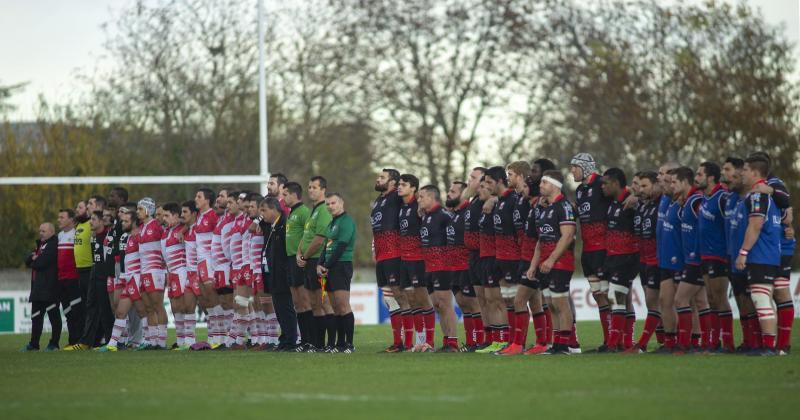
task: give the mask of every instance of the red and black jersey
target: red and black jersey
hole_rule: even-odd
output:
[[[520,248],[520,260],[525,260],[522,256],[522,247],[525,241],[525,225],[527,216],[531,207],[529,198],[525,197],[521,194],[518,195],[513,215],[514,224],[516,231],[516,237],[517,243]]]
[[[614,199],[608,207],[607,212],[607,224],[608,228],[606,236],[606,250],[608,256],[634,254],[638,252],[637,239],[634,233],[634,219],[636,212],[634,209],[624,209],[624,200],[630,196],[630,191],[626,187],[619,196]]]
[[[527,214],[525,215],[524,230],[523,228],[524,233],[520,247],[520,259],[526,261],[531,261],[535,252],[535,247],[538,239],[538,235],[536,225],[536,221],[541,210],[541,206],[539,204],[539,197],[534,197],[530,199]]]
[[[395,188],[385,194],[381,194],[372,204],[371,219],[371,223],[373,232],[376,261],[380,262],[384,260],[401,257],[400,256],[399,213],[403,203],[396,190]]]
[[[416,197],[412,197],[408,203],[403,203],[399,213],[400,253],[401,260],[408,261],[418,261],[422,260],[420,236],[420,229],[421,219],[418,213],[418,203]]]
[[[447,258],[450,271],[461,271],[469,269],[469,252],[465,245],[465,215],[468,210],[469,202],[465,201],[452,213],[451,219],[447,227],[446,233],[447,241]]]
[[[658,217],[658,203],[661,199],[659,198],[645,202],[640,202],[636,209],[634,220],[634,233],[638,238],[638,248],[640,256],[640,262],[645,265],[654,266],[658,264],[657,251],[656,228]]]
[[[586,252],[604,250],[606,245],[605,237],[607,226],[606,217],[611,200],[603,195],[602,188],[602,178],[598,173],[594,173],[589,176],[586,183],[581,183],[576,189],[577,207],[579,218],[581,225],[581,236],[583,243],[583,251]]]
[[[482,213],[481,211],[479,219],[479,226],[480,230],[479,237],[479,257],[495,257],[496,253],[495,234],[492,214]]]
[[[484,202],[475,196],[470,201],[464,215],[465,232],[464,237],[465,246],[471,251],[478,251],[480,248],[480,226],[479,224],[482,212],[482,209]]]
[[[447,271],[448,267],[447,256],[447,229],[451,219],[450,214],[440,206],[438,204],[422,218],[422,224],[420,229],[421,243],[423,248],[423,256],[426,272]]]
[[[492,215],[495,233],[496,258],[499,260],[508,260],[512,261],[520,259],[520,252],[514,220],[514,211],[518,196],[514,190],[509,188],[500,195],[493,209]]]
[[[549,206],[545,207],[536,206],[539,210],[536,219],[536,226],[540,251],[540,263],[548,258],[555,249],[558,242],[562,237],[561,230],[561,226],[570,225],[576,225],[576,221],[575,210],[571,202],[565,199],[563,195],[559,194],[553,202]],[[569,271],[574,271],[574,240],[567,249],[557,260],[552,268]]]

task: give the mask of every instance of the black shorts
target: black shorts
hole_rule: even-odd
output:
[[[289,283],[291,287],[299,287],[304,286],[305,282],[305,269],[298,266],[296,260],[295,256],[290,256],[288,275],[289,277]]]
[[[481,271],[479,251],[470,251],[469,256],[469,278],[471,285],[476,286],[481,286],[482,282],[481,281],[482,276]]]
[[[642,286],[651,289],[656,290],[660,289],[661,274],[661,270],[657,266],[642,264],[640,264],[639,271],[640,281],[642,282]]]
[[[481,285],[484,287],[499,287],[499,274],[493,257],[482,257],[479,262],[481,275]]]
[[[515,284],[519,283],[519,260],[504,260],[496,259],[495,262],[499,276],[499,280],[503,280],[507,283],[511,284]]]
[[[448,271],[436,271],[426,273],[426,277],[429,285],[429,290],[438,291],[452,291],[452,277]]]
[[[639,262],[639,258],[638,254],[625,254],[608,256],[605,259],[604,273],[605,277],[609,282],[629,288],[633,285],[631,284],[638,274]]]
[[[313,291],[320,290],[321,286],[318,275],[316,271],[319,259],[315,258],[310,258],[306,260],[305,273],[305,281],[304,285],[306,289]]]
[[[673,281],[674,283],[678,283],[681,279],[683,275],[682,270],[676,270],[664,268],[660,268],[660,280],[661,282],[669,280]]]
[[[459,293],[467,297],[476,297],[476,294],[470,280],[469,271],[467,270],[460,271],[450,271],[452,290],[453,294],[455,295]]]
[[[547,273],[541,273],[537,268],[534,277],[542,288],[549,288],[550,291],[554,293],[568,293],[570,290],[570,283],[573,272],[571,271],[556,269],[552,269]]]
[[[734,296],[743,296],[747,295],[748,281],[746,272],[732,272],[729,276],[732,289]]]
[[[698,286],[705,286],[704,278],[701,273],[701,269],[700,265],[686,264],[684,267],[680,281],[690,284]]]
[[[726,261],[722,261],[714,259],[701,260],[701,273],[708,276],[710,278],[727,277],[729,272],[729,263]]]
[[[791,272],[792,268],[792,263],[793,255],[781,255],[780,265],[781,264],[778,277],[786,279],[790,279]]]
[[[775,278],[777,278],[781,267],[771,265],[759,264],[746,264],[746,269],[748,281],[748,285],[763,284],[774,284]]]
[[[404,289],[411,287],[418,288],[427,286],[425,279],[425,268],[424,261],[421,260],[417,261],[405,261],[401,260],[399,273],[400,275],[400,287]]]
[[[528,279],[527,274],[527,270],[521,273],[520,281],[519,284],[528,288],[536,290],[541,290],[541,285],[539,281],[534,274],[534,279]]]
[[[218,295],[228,295],[233,293],[233,289],[229,287],[224,287],[216,289],[216,291]]]
[[[400,273],[401,269],[401,261],[399,257],[381,261],[376,264],[376,276],[378,287],[384,287],[388,286],[395,287],[401,287],[400,281],[401,279]]]
[[[603,279],[605,275],[604,266],[605,266],[606,252],[605,250],[599,250],[597,251],[583,252],[581,255],[581,264],[584,274],[587,278],[591,276],[596,276],[601,279]]]
[[[339,261],[329,269],[325,287],[327,292],[342,291],[350,291],[350,288],[353,275],[353,266],[351,261]]]

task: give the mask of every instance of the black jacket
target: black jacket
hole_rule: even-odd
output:
[[[285,216],[281,213],[280,218],[274,225],[261,221],[260,226],[266,238],[264,248],[262,252],[263,272],[264,279],[270,293],[289,293],[290,289],[288,278],[288,266],[289,258],[286,254],[285,236],[286,234],[285,224],[286,220]]]
[[[37,249],[28,256],[26,260],[26,266],[32,268],[31,289],[29,301],[54,302],[58,301],[58,267],[57,263],[58,243],[58,237],[55,235],[43,243],[37,240]],[[39,255],[34,261],[33,256]]]

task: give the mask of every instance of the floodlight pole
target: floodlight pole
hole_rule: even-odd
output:
[[[260,155],[260,170],[259,174],[264,179],[259,183],[262,196],[267,194],[267,185],[269,174],[268,160],[267,117],[266,86],[265,57],[265,23],[264,0],[258,0],[259,67],[259,133]]]

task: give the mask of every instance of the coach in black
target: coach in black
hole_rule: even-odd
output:
[[[277,351],[295,351],[297,339],[297,318],[293,303],[288,275],[288,266],[289,260],[286,253],[285,236],[285,218],[279,201],[273,197],[266,197],[259,207],[259,224],[265,236],[264,247],[262,251],[262,271],[264,278],[265,287],[272,296],[275,311],[281,330]]]
[[[32,268],[30,302],[32,303],[31,316],[32,325],[30,342],[19,351],[23,352],[39,350],[39,343],[42,331],[45,313],[49,318],[52,329],[51,339],[45,351],[57,351],[62,327],[58,301],[58,275],[57,258],[58,242],[54,226],[50,223],[43,223],[39,228],[40,239],[36,241],[36,249],[26,258],[26,265]]]

